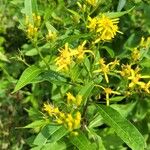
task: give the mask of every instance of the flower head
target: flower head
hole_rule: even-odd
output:
[[[54,41],[55,41],[57,37],[57,33],[56,32],[52,32],[51,29],[46,36],[46,38],[49,42],[49,40]]]
[[[115,66],[119,64],[119,62],[120,61],[116,60],[107,64],[105,62],[103,58],[101,58],[98,63],[100,65],[100,69],[95,70],[94,72],[97,73],[95,72],[100,72],[104,74],[105,79],[108,84],[109,82],[108,74],[115,68]]]
[[[96,6],[97,2],[97,0],[86,0],[90,5],[95,6]]]
[[[117,33],[117,32],[119,33],[123,33],[121,32],[120,32],[118,28],[119,18],[116,18],[112,19],[103,14],[100,18],[98,17],[93,18],[89,17],[88,18],[89,23],[87,27],[91,30],[89,31],[95,31],[97,35],[97,38],[95,42],[96,43],[100,41],[109,41],[113,39]]]
[[[87,27],[91,30],[89,31],[95,31],[97,26],[97,17],[93,18],[92,18],[89,16],[88,15],[88,20],[89,22]]]
[[[110,40],[114,38],[117,32],[121,33],[118,28],[119,18],[111,19],[108,17],[104,15],[102,15],[100,19],[99,17],[97,31],[95,32],[99,33],[99,36],[97,40],[95,41],[98,42],[99,40],[106,41]]]
[[[85,52],[86,53],[90,53],[95,57],[94,53],[90,50],[85,49],[85,47],[86,41],[85,41],[75,49],[75,51],[74,56],[79,60],[83,60]]]
[[[139,73],[136,71],[135,72],[132,68],[131,72],[131,76],[128,77],[129,81],[130,79],[131,81],[129,84],[129,88],[131,88],[137,85],[140,85],[138,86],[143,87],[143,83],[145,82],[140,81],[141,79],[146,78],[150,78],[150,76],[145,76],[147,75],[143,76]],[[145,85],[146,85],[146,84],[145,83]]]
[[[96,85],[99,87],[103,89],[106,95],[106,105],[109,106],[110,101],[109,103],[110,99],[110,95],[113,94],[119,95],[122,94],[118,92],[113,90],[112,89],[108,87],[106,88],[100,85]]]
[[[44,112],[45,110],[50,116],[54,116],[58,114],[59,114],[59,110],[57,106],[56,109],[53,105],[44,103],[43,110],[44,108]]]
[[[66,95],[67,95],[67,103],[70,104],[77,106],[81,106],[80,105],[82,101],[82,96],[81,95],[77,95],[75,98],[69,91]]]
[[[60,51],[60,55],[55,59],[56,63],[56,64],[58,67],[58,71],[60,70],[64,70],[62,69],[67,70],[68,70],[69,67],[72,61],[72,57],[73,53],[72,55],[71,51],[69,47],[67,42],[65,45],[65,48]]]
[[[131,57],[133,61],[138,61],[140,58],[140,51],[136,48],[134,48],[132,52]]]

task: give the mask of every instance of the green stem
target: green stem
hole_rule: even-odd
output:
[[[43,61],[47,67],[48,70],[50,70],[50,67],[48,63],[43,56],[39,49],[39,48],[36,43],[33,43],[35,48],[36,48],[37,51],[40,57]]]

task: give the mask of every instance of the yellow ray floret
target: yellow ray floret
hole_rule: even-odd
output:
[[[69,67],[71,63],[72,59],[73,52],[72,54],[71,51],[68,45],[68,43],[66,43],[65,46],[65,48],[61,50],[60,51],[60,55],[55,59],[56,63],[56,64],[58,67],[58,71],[60,70],[64,70],[62,69],[67,70],[68,70]]]
[[[106,40],[110,40],[114,38],[118,31],[118,33],[123,33],[119,31],[117,23],[118,25],[119,21],[119,18],[110,19],[110,18],[104,15],[103,14],[101,18],[99,18],[98,23],[97,33],[99,33],[99,37],[96,41],[96,43],[98,39],[98,41],[100,40],[104,41]]]

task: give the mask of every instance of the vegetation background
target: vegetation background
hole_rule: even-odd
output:
[[[14,93],[11,93],[14,91],[16,84],[24,70],[29,66],[36,64],[41,64],[38,66],[44,66],[44,62],[42,61],[28,37],[24,28],[25,14],[25,1],[15,0],[0,0],[0,76],[0,149],[3,150],[21,150],[19,149],[28,150],[32,146],[30,137],[36,136],[40,130],[36,128],[28,130],[29,129],[20,128],[36,120],[39,114],[39,110],[42,111],[43,103],[49,100],[53,96],[54,99],[58,96],[57,89],[52,86],[53,81],[48,79],[41,82],[29,84]],[[146,40],[150,35],[150,0],[101,0],[101,4],[91,16],[93,16],[99,12],[112,12],[127,11],[133,8],[131,11],[120,17],[119,30],[124,34],[117,35],[112,41],[105,44],[106,51],[102,51],[101,56],[106,56],[108,60],[112,60],[111,56],[114,58],[121,58],[123,63],[132,59],[129,55],[131,53],[132,49],[138,46],[143,36]],[[70,11],[68,16],[65,10],[61,7],[63,2],[62,0],[52,1],[54,0],[37,0],[38,8],[38,14],[44,18],[42,18],[43,24],[47,21],[54,25],[56,29],[60,32],[58,43],[56,45],[54,40],[50,46],[45,44],[46,42],[40,41],[40,46],[44,45],[42,52],[47,61],[47,58],[50,53],[49,46],[53,49],[58,49],[63,47],[66,42],[71,43],[75,46],[83,40],[80,39],[91,40],[89,35],[83,34],[80,32],[80,28],[83,28],[81,21],[78,25],[79,17],[76,13],[77,8],[78,10],[77,0],[68,0],[64,1],[67,8],[75,11]],[[121,114],[121,110],[128,120],[133,123],[143,136],[147,145],[147,150],[150,150],[150,98],[149,94],[142,94],[137,92],[133,97],[128,99],[124,98],[120,99],[116,102],[116,108]],[[103,141],[103,149],[110,150],[108,149],[120,150],[131,149],[114,133],[113,129],[108,128],[100,119],[98,123],[102,123],[98,131]],[[146,56],[138,63],[142,68],[143,74],[150,75],[150,47]],[[86,2],[81,0],[80,3],[88,6],[86,7],[91,7]],[[38,34],[47,33],[47,29],[45,28]],[[72,16],[73,22],[69,16]],[[59,80],[53,82],[60,82]],[[116,81],[114,79],[113,85]],[[97,125],[93,124],[96,128]],[[69,36],[74,35],[76,36]]]

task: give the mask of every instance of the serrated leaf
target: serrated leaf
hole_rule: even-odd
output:
[[[97,109],[99,113],[100,113],[103,118],[105,123],[111,126],[120,138],[133,150],[144,150],[144,149],[146,146],[146,144],[143,137],[140,132],[136,129],[134,125],[129,122],[129,121],[124,118],[115,110],[113,108],[102,105],[97,105]]]
[[[19,81],[18,81],[16,86],[15,87],[14,91],[11,93],[14,93],[22,88],[28,84],[30,84],[34,78],[35,79],[42,71],[41,69],[33,65],[34,66],[31,66],[24,70],[24,71],[19,79]]]

